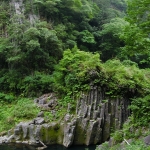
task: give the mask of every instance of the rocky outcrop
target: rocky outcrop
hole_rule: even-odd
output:
[[[12,142],[32,144],[39,144],[42,142],[45,144],[61,144],[67,147],[74,145],[79,145],[86,144],[84,145],[97,144],[109,140],[110,136],[111,129],[120,129],[122,125],[126,120],[130,114],[130,112],[127,108],[130,103],[128,98],[117,98],[113,99],[105,96],[105,91],[97,86],[91,86],[91,90],[87,93],[82,93],[80,98],[77,103],[76,110],[76,114],[66,114],[64,118],[61,121],[55,122],[46,123],[43,117],[43,113],[41,112],[36,116],[38,117],[27,123],[21,123],[17,125],[13,131],[11,131],[5,140],[5,142]],[[35,100],[36,104],[43,109],[50,110],[54,109],[55,106],[57,106],[57,102],[56,97],[52,94],[46,96],[45,95]]]
[[[32,26],[39,20],[39,16],[37,13],[36,15],[32,12],[34,12],[33,5],[34,1],[32,0],[24,2],[23,0],[10,0],[10,4],[11,14],[12,16],[10,17],[13,17],[13,15],[16,15],[15,20],[12,21],[14,21],[20,23],[18,24],[23,24],[24,22],[23,18],[28,18],[29,22],[30,22],[30,26]],[[27,13],[29,14],[25,14],[25,8],[26,6],[24,5],[29,5],[27,6],[31,5],[30,6],[31,11],[29,12]]]
[[[82,94],[82,98],[78,101],[76,113],[78,117],[77,120],[77,126],[78,126],[75,132],[75,135],[74,144],[85,144],[87,145],[101,143],[109,139],[110,135],[111,129],[120,129],[125,120],[127,119],[131,112],[127,109],[129,104],[129,100],[124,98],[119,99],[119,98],[114,99],[108,98],[105,97],[104,91],[100,88],[95,86],[93,88],[91,85],[91,91],[87,94]],[[79,136],[80,137],[82,138],[80,140]]]
[[[12,0],[10,1],[10,5],[12,7],[12,9],[14,9],[15,10],[15,14],[20,15],[24,13],[24,6],[23,6],[23,0]],[[14,8],[13,8],[14,7]]]
[[[57,99],[54,93],[49,93],[51,94],[45,94],[42,96],[34,100],[34,101],[37,105],[37,106],[41,108],[41,110],[46,110],[51,111],[49,110],[54,110],[57,105],[58,105],[57,100]]]
[[[150,145],[150,135],[149,135],[144,138],[144,142],[146,145]]]

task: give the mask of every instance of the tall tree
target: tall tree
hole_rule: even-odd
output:
[[[134,61],[138,62],[139,64],[143,64],[142,67],[146,67],[150,65],[149,61],[150,57],[150,35],[149,37],[150,29],[150,10],[149,12],[150,5],[150,1],[148,0],[141,0],[143,1],[137,0],[128,0],[128,7],[126,20],[130,23],[125,27],[125,29],[121,37],[125,42],[126,46],[122,49],[123,54]]]

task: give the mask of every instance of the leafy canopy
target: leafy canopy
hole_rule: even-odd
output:
[[[61,59],[59,63],[55,68],[54,75],[53,73],[54,79],[54,81],[55,91],[56,89],[62,93],[74,92],[78,92],[80,90],[84,89],[84,87],[89,85],[90,81],[90,73],[88,73],[92,70],[97,70],[97,66],[99,69],[100,65],[100,61],[99,57],[100,57],[98,53],[96,54],[92,54],[89,52],[80,51],[77,47],[74,47],[74,48],[70,50],[71,49],[66,50],[63,55],[63,59]]]
[[[121,39],[123,39],[125,43],[125,47],[122,48],[122,50],[125,56],[130,59],[137,62],[139,64],[143,64],[142,68],[143,67],[149,67],[150,49],[150,39],[149,35],[150,31],[150,10],[149,12],[150,5],[150,1],[148,0],[141,0],[143,1],[137,0],[128,0],[127,2],[128,6],[126,19],[129,23],[130,24],[126,25],[123,33],[121,36]]]

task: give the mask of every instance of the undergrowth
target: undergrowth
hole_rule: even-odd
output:
[[[147,146],[144,144],[145,143],[139,140],[136,140],[134,141],[129,145],[126,143],[121,145],[119,144],[115,145],[111,147],[109,147],[109,143],[107,142],[103,143],[103,146],[101,148],[97,147],[96,150],[150,150],[150,146]]]
[[[1,98],[0,101],[0,132],[9,130],[10,129],[16,125],[18,123],[22,121],[26,121],[32,119],[36,116],[39,111],[39,110],[31,99],[27,98],[23,98],[19,97],[17,98],[14,96],[10,94],[10,95],[8,94],[0,93]],[[3,99],[2,97],[3,95]]]

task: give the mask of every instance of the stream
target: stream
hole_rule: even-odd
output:
[[[45,150],[94,150],[96,149],[96,145],[86,146],[73,146],[69,148],[65,148],[64,146],[58,145],[51,145],[44,149]],[[37,148],[29,145],[17,144],[15,145],[0,145],[0,150],[37,150]]]

